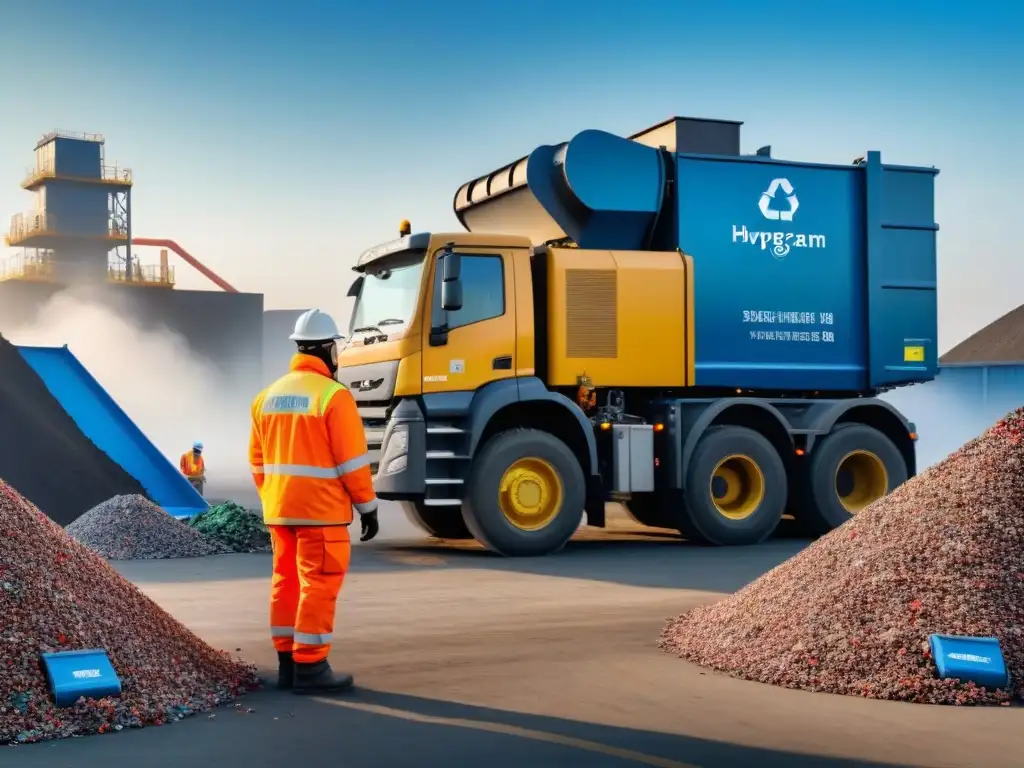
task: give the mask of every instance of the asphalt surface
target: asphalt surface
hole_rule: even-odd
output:
[[[957,709],[872,701],[787,690],[730,679],[660,653],[655,642],[666,618],[745,584],[799,550],[803,542],[779,540],[751,549],[705,549],[689,546],[667,535],[620,526],[611,532],[584,532],[558,556],[524,560],[502,560],[472,546],[424,542],[395,514],[385,514],[383,540],[358,547],[339,607],[333,665],[356,674],[357,691],[342,697],[307,700],[270,689],[244,698],[238,705],[159,728],[11,748],[0,761],[21,768],[89,768],[93,766],[264,766],[330,764],[352,768],[485,764],[492,768],[660,766],[664,768],[887,765],[988,767],[1017,766],[1024,751],[1024,708]],[[228,555],[201,559],[120,563],[117,567],[187,626],[216,646],[240,653],[269,672],[275,663],[266,628],[269,555]]]

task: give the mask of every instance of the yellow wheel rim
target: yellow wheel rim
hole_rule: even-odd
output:
[[[721,515],[732,520],[742,520],[752,516],[765,497],[765,483],[763,474],[757,463],[749,457],[741,454],[734,454],[725,458],[716,465],[709,483],[709,491],[714,506]]]
[[[499,485],[499,507],[506,518],[513,526],[526,531],[534,531],[545,527],[556,517],[562,505],[564,494],[561,478],[551,464],[541,458],[529,457],[517,460],[504,472]]]
[[[834,481],[836,492],[844,509],[852,515],[859,512],[878,499],[886,495],[888,491],[888,476],[883,462],[874,454],[868,451],[859,450],[848,453],[837,465]]]

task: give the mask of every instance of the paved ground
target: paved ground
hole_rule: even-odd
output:
[[[219,766],[342,765],[346,768],[480,765],[501,768],[662,766],[666,768],[891,765],[1016,767],[1024,750],[1024,708],[958,709],[887,703],[777,689],[708,673],[658,651],[654,643],[666,617],[739,587],[797,551],[802,543],[782,540],[752,549],[699,549],[668,538],[627,529],[583,535],[558,557],[505,561],[469,546],[455,547],[414,541],[407,527],[388,514],[384,541],[359,547],[339,612],[334,663],[357,674],[358,692],[335,700],[304,700],[274,691],[248,696],[240,706],[162,728],[13,748],[18,768],[89,768],[93,766]],[[269,670],[274,657],[265,633],[269,556],[253,555],[121,564],[118,568],[183,622],[214,645],[235,650]]]

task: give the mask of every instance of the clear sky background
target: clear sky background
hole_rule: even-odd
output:
[[[888,162],[938,166],[940,346],[944,350],[1024,300],[1024,213],[1024,4],[989,0],[820,2],[537,0],[420,1],[212,0],[0,0],[0,75],[4,75],[0,129],[0,215],[29,210],[34,200],[18,187],[40,135],[54,129],[104,133],[108,160],[134,168],[134,234],[174,239],[242,290],[265,293],[267,308],[318,306],[341,312],[354,258],[364,248],[396,236],[399,219],[411,218],[415,230],[457,229],[451,199],[459,184],[588,127],[629,134],[674,114],[743,120],[743,152],[770,143],[777,158],[845,163],[873,148]],[[211,288],[202,277],[179,264],[180,287]],[[156,262],[153,249],[138,249],[145,261]]]

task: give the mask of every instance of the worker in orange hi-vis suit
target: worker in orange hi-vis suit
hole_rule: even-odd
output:
[[[337,598],[350,562],[351,546],[349,530],[354,510],[361,516],[361,542],[374,538],[379,530],[377,508],[364,429],[351,393],[334,379],[338,366],[337,340],[341,338],[332,317],[315,309],[301,315],[290,338],[298,343],[298,352],[291,361],[290,372],[257,396],[252,405],[252,428],[249,453],[253,476],[258,487],[273,546],[273,570],[270,613],[272,638],[279,658],[278,687],[300,693],[319,693],[345,690],[353,686],[353,676],[332,672],[329,660]]]
[[[205,473],[205,462],[202,455],[203,449],[203,444],[197,441],[193,444],[192,449],[181,456],[179,464],[179,468],[182,473],[199,494],[202,495],[204,486],[206,480]]]

